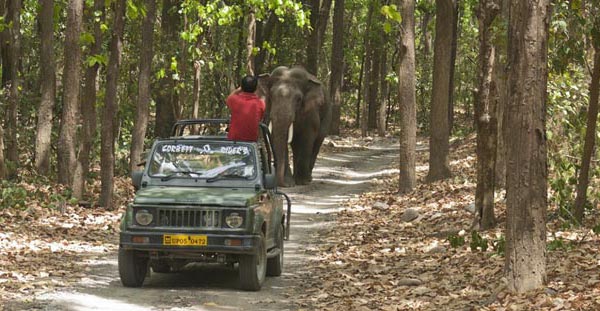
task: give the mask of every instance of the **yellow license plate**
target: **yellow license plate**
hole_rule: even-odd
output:
[[[207,235],[163,235],[163,245],[182,246],[207,246]]]

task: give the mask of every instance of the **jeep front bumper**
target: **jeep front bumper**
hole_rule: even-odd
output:
[[[120,247],[126,249],[148,251],[154,251],[172,253],[176,253],[180,252],[204,254],[209,253],[234,254],[254,254],[260,242],[261,235],[248,235],[228,234],[230,235],[204,233],[198,234],[206,237],[207,245],[199,246],[163,245],[163,238],[165,234],[174,234],[170,232],[166,233],[160,232],[138,231],[127,231],[120,233]],[[181,234],[190,234],[188,231]]]

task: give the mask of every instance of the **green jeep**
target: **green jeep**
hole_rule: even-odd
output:
[[[149,269],[159,273],[177,272],[190,262],[213,262],[232,265],[238,263],[241,289],[259,291],[266,275],[277,276],[282,274],[284,241],[289,235],[290,199],[284,194],[277,191],[274,170],[276,164],[268,128],[261,123],[258,142],[231,141],[226,138],[223,129],[228,124],[228,120],[184,120],[176,122],[170,138],[156,140],[145,161],[143,170],[132,173],[133,184],[137,191],[133,202],[122,216],[118,262],[121,281],[126,287],[141,287]],[[283,209],[283,198],[287,201],[287,211]]]

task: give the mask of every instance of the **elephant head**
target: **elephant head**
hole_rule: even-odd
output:
[[[322,129],[323,122],[323,108],[326,104],[323,87],[317,79],[302,68],[296,67],[290,69],[286,67],[278,67],[269,75],[261,75],[259,79],[259,92],[266,100],[265,122],[271,122],[275,156],[279,159],[276,170],[279,186],[292,186],[296,184],[305,184],[310,182],[312,169],[320,146],[324,137],[320,134],[327,131]],[[289,167],[288,152],[288,137],[290,128],[293,128],[292,148],[293,152],[294,173],[293,178]]]

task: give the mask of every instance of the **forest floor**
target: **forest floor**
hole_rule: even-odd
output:
[[[268,278],[260,292],[244,292],[237,289],[237,271],[220,267],[193,266],[178,274],[153,274],[142,289],[122,288],[118,276],[116,259],[119,214],[133,193],[128,181],[120,180],[117,185],[121,209],[113,211],[75,207],[65,203],[57,203],[54,208],[42,207],[45,202],[56,200],[57,188],[48,184],[22,182],[18,185],[29,193],[21,207],[0,208],[0,310],[321,310],[600,310],[600,236],[590,229],[567,227],[554,206],[549,208],[548,227],[548,285],[524,296],[507,293],[503,278],[503,237],[505,210],[502,191],[498,192],[496,209],[499,227],[476,235],[470,232],[474,209],[475,173],[474,138],[469,138],[452,143],[451,164],[453,179],[429,184],[422,183],[427,172],[427,145],[423,142],[418,145],[418,187],[410,194],[398,195],[397,141],[393,139],[334,139],[326,142],[315,169],[314,180],[310,185],[285,189],[294,201],[291,239],[287,242],[284,274],[278,278]],[[588,228],[598,223],[598,214],[588,216]]]

